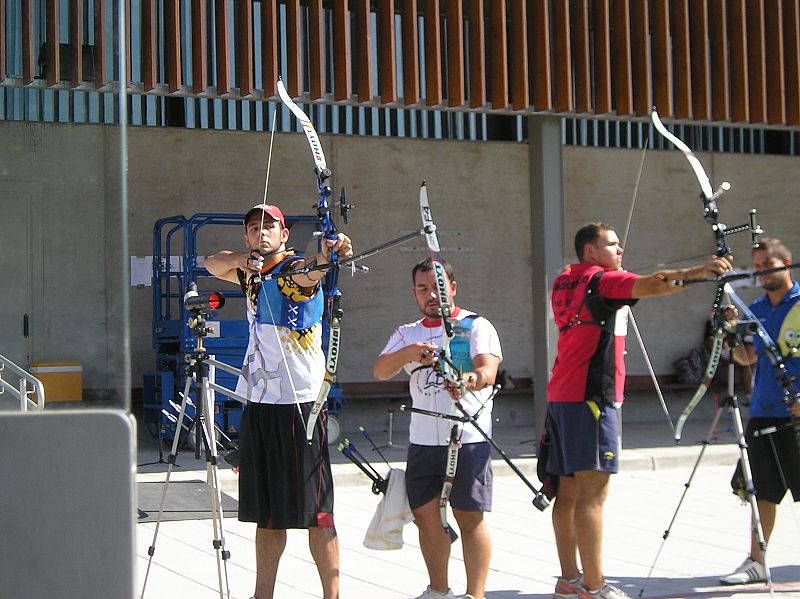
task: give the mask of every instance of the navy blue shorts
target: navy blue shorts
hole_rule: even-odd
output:
[[[597,471],[611,473],[618,473],[620,445],[617,410],[611,405],[599,405],[595,412],[588,402],[548,402],[547,411],[550,418],[551,445],[547,465],[547,472],[561,476],[570,476],[579,471]]]
[[[491,512],[493,474],[491,462],[491,446],[486,442],[464,444],[460,447],[454,483],[449,497],[451,507],[460,511]],[[411,444],[408,450],[407,464],[405,477],[410,509],[416,509],[439,497],[442,490],[447,457],[448,446],[427,446]]]

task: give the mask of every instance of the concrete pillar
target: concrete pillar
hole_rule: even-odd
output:
[[[558,333],[552,318],[550,304],[550,292],[553,280],[560,272],[564,264],[564,216],[562,183],[561,118],[549,116],[530,116],[528,120],[529,166],[530,178],[532,299],[533,319],[533,380],[535,425],[537,430],[543,425],[546,408],[546,387],[550,372],[555,359]]]

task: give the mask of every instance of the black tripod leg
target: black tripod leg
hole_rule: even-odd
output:
[[[715,414],[713,420],[703,441],[701,450],[696,460],[689,478],[685,484],[684,489],[674,513],[667,528],[662,535],[662,541],[649,570],[642,587],[637,597],[642,597],[647,583],[651,577],[654,569],[671,531],[686,496],[705,452],[707,448],[710,444],[723,410],[718,409]]]

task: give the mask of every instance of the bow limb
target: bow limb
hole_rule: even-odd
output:
[[[441,321],[442,337],[437,366],[445,381],[455,384],[460,384],[460,373],[454,366],[451,358],[450,343],[454,336],[453,324],[451,316],[452,309],[446,273],[442,264],[437,258],[441,249],[429,205],[426,184],[423,180],[420,190],[419,202],[423,228],[432,262]],[[444,529],[451,537],[451,541],[456,541],[457,535],[447,521],[447,505],[457,469],[460,432],[459,422],[452,426],[449,439],[445,475],[439,503],[441,523]],[[455,414],[455,406],[451,406],[451,414]]]
[[[722,351],[724,336],[724,329],[720,326],[715,331],[712,347],[703,380],[682,412],[679,417],[674,430],[676,443],[680,443],[684,426],[689,416],[705,395],[707,390],[711,383],[718,367]]]
[[[727,182],[723,183],[718,190],[714,192],[709,178],[704,168],[693,152],[685,143],[666,128],[655,109],[651,113],[651,120],[656,130],[682,152],[691,167],[701,189],[703,201],[704,217],[711,227],[716,243],[716,255],[720,257],[730,256],[731,252],[726,243],[727,226],[719,221],[719,213],[716,202],[717,198],[731,187]],[[675,428],[675,441],[680,442],[683,428],[688,417],[705,394],[714,377],[719,364],[724,338],[724,331],[721,320],[721,302],[724,291],[723,285],[719,284],[713,305],[711,318],[714,326],[714,336],[711,353],[702,382],[681,414]],[[754,216],[751,216],[751,225],[754,225]]]
[[[682,152],[689,163],[700,185],[702,192],[706,199],[710,200],[714,195],[710,180],[704,168],[691,149],[680,139],[669,131],[664,125],[654,107],[651,114],[651,119],[656,130]]]
[[[700,186],[703,198],[704,217],[706,221],[710,223],[715,237],[716,245],[716,256],[725,257],[732,254],[726,243],[726,235],[744,229],[738,226],[729,232],[726,225],[719,221],[719,213],[716,201],[724,192],[730,189],[730,185],[727,181],[722,183],[716,193],[713,189],[709,178],[701,163],[690,148],[681,140],[667,129],[664,125],[655,109],[651,113],[651,120],[656,130],[682,152],[689,164]]]
[[[318,135],[310,119],[306,114],[292,99],[288,94],[281,79],[277,80],[277,88],[279,96],[284,105],[293,113],[300,123],[309,143],[319,176],[327,169],[326,161]],[[331,176],[329,171],[327,176]]]
[[[336,381],[340,343],[342,310],[340,306],[341,293],[338,288],[338,266],[336,252],[331,250],[330,256],[331,268],[327,276],[329,293],[327,309],[329,325],[328,349],[325,364],[325,375],[316,399],[313,404],[306,423],[306,438],[310,444],[315,426],[332,386]],[[282,80],[278,79],[277,86],[278,94],[282,102],[295,116],[301,125],[310,147],[315,164],[315,173],[317,180],[318,194],[317,213],[320,219],[323,236],[327,239],[337,239],[336,229],[331,218],[328,200],[331,194],[331,188],[325,182],[332,174],[328,168],[320,139],[310,119],[288,94]],[[297,395],[295,390],[295,401],[297,404]]]

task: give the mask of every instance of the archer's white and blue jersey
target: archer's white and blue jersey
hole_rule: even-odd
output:
[[[247,298],[247,318],[249,326],[249,339],[241,374],[237,383],[236,392],[254,403],[287,404],[312,402],[316,400],[323,381],[325,370],[325,358],[322,349],[322,325],[320,316],[296,318],[296,322],[306,328],[294,327],[296,307],[313,302],[321,302],[321,288],[307,289],[300,288],[289,278],[280,278],[265,283],[269,290],[262,288],[262,283],[254,283],[243,271],[238,270],[239,279]],[[283,268],[285,261],[276,268]]]

